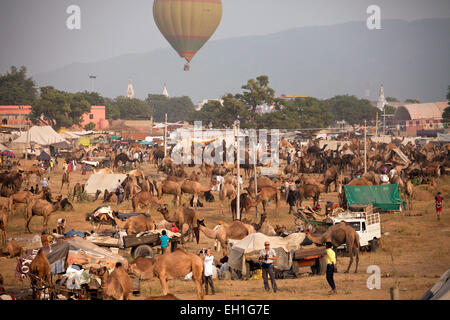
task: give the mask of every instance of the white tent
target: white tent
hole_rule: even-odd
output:
[[[228,262],[231,267],[238,270],[243,270],[244,256],[251,256],[255,258],[258,256],[260,251],[265,248],[264,243],[268,240],[271,248],[275,250],[278,258],[274,263],[274,267],[280,270],[289,270],[292,264],[293,251],[299,248],[305,237],[305,233],[293,233],[286,237],[271,236],[267,236],[261,233],[252,233],[243,239],[238,241],[234,240],[229,240],[229,260]]]
[[[89,178],[85,185],[85,190],[87,194],[95,194],[97,190],[104,192],[105,188],[110,192],[114,192],[119,184],[119,179],[122,183],[125,179],[127,174],[102,174],[92,174]]]
[[[29,133],[23,131],[17,139],[12,142],[17,143],[28,143],[26,142],[33,143],[43,145],[50,145],[55,143],[64,142],[68,142],[50,126],[34,126],[29,129]]]

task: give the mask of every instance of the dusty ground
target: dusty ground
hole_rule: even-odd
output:
[[[400,299],[419,299],[438,279],[450,266],[450,212],[447,200],[450,196],[450,178],[440,178],[436,187],[424,187],[427,200],[415,201],[413,213],[422,213],[422,216],[405,216],[406,212],[382,215],[382,233],[390,233],[382,236],[382,247],[373,253],[361,253],[358,273],[341,273],[348,265],[349,257],[338,257],[339,272],[335,276],[338,294],[328,296],[329,287],[324,276],[314,276],[308,273],[309,269],[303,268],[302,278],[277,280],[279,290],[276,294],[264,292],[262,280],[215,280],[216,295],[204,298],[221,300],[238,299],[308,299],[312,300],[345,299],[390,299],[389,289],[397,283],[400,290]],[[66,230],[74,229],[82,231],[91,231],[91,225],[85,221],[85,214],[102,204],[102,199],[94,202],[74,202],[74,211],[56,211],[49,220],[49,228],[55,228],[57,219],[63,217],[67,220]],[[19,205],[15,214],[10,219],[7,238],[18,238],[20,243],[26,244],[23,239],[29,239],[42,231],[43,217],[36,217],[30,222],[32,234],[24,233],[24,221],[23,212]],[[16,263],[15,259],[0,258],[0,272],[4,278],[6,291],[19,297],[27,296],[28,282],[20,283],[14,275]],[[204,217],[207,226],[211,228],[221,220],[225,222],[231,221],[231,215],[227,203],[222,210],[217,195],[215,203],[206,203],[204,207],[199,209],[200,216]],[[288,216],[288,206],[283,200],[277,212],[274,203],[270,203],[268,211],[268,220],[272,225],[283,224],[290,230],[295,229],[292,216]],[[195,285],[192,281],[172,280],[169,284],[169,291],[182,299],[196,299]],[[380,266],[382,277],[380,290],[369,290],[366,285],[367,278],[371,275],[365,272],[370,265]],[[141,295],[131,299],[145,299],[146,296],[163,294],[158,280],[141,282]],[[441,221],[436,220],[434,209],[434,193],[438,190],[442,191],[445,199],[443,215]],[[60,166],[51,174],[50,186],[55,195],[60,189],[62,170]],[[213,241],[201,234],[200,243],[189,243],[186,249],[197,252],[203,247],[213,247]],[[91,172],[82,177],[80,170],[71,174],[71,188],[77,181],[86,182]],[[321,196],[323,203],[327,200],[337,201],[336,192]],[[127,201],[119,206],[121,211],[131,211],[131,202]],[[146,174],[156,174],[154,166],[142,165]],[[155,209],[151,209],[152,216],[157,220],[163,218]],[[166,202],[172,210],[172,196],[168,196]],[[131,259],[127,251],[120,251],[121,254]],[[255,219],[254,208],[248,218]],[[67,195],[68,190],[65,185],[62,194]],[[115,209],[117,204],[109,204]]]

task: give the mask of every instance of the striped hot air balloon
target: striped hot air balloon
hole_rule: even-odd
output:
[[[209,39],[213,34],[220,23],[222,15],[222,4],[221,0],[154,0],[153,9],[153,13],[155,22],[161,32],[166,39],[182,58],[185,58],[188,63],[185,66],[185,71],[189,70],[189,63],[197,52]]]

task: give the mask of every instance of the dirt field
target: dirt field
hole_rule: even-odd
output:
[[[312,276],[307,268],[300,269],[305,273],[299,278],[293,279],[277,280],[279,291],[275,293],[264,293],[262,280],[215,280],[216,294],[204,298],[221,300],[238,299],[309,299],[313,300],[344,299],[390,299],[389,289],[397,283],[400,290],[400,299],[419,299],[438,279],[450,266],[450,208],[447,203],[450,196],[450,176],[439,179],[436,187],[422,187],[421,199],[427,195],[423,201],[414,201],[414,213],[421,213],[421,216],[406,216],[407,212],[382,215],[382,245],[375,253],[361,252],[358,273],[343,274],[350,258],[338,256],[338,273],[334,275],[338,293],[328,297],[329,288],[324,276]],[[91,225],[85,221],[85,214],[102,204],[102,199],[94,202],[74,202],[74,211],[56,211],[49,220],[49,228],[56,228],[57,219],[63,217],[67,220],[66,230],[91,231]],[[32,234],[24,233],[24,218],[22,209],[19,204],[16,213],[10,219],[7,238],[18,238],[20,243],[26,243],[21,239],[29,239],[42,231],[43,217],[34,217],[30,223]],[[20,298],[28,295],[28,282],[20,283],[15,276],[16,259],[0,258],[0,273],[3,275],[7,292]],[[198,209],[200,216],[204,217],[207,227],[212,228],[221,220],[225,222],[232,221],[228,203],[221,209],[217,194],[216,201]],[[272,225],[285,224],[290,231],[295,229],[292,216],[288,215],[288,205],[282,200],[279,211],[275,211],[275,204],[271,202],[268,208],[268,220]],[[173,280],[169,282],[169,291],[182,299],[197,299],[193,281]],[[366,285],[367,278],[371,275],[365,272],[370,265],[380,266],[382,277],[380,290],[369,290]],[[131,299],[145,299],[146,296],[163,294],[158,280],[141,282],[141,295]],[[439,189],[444,195],[444,209],[441,221],[436,220],[434,208],[434,195]],[[61,164],[50,176],[50,186],[54,195],[60,190],[62,171]],[[203,247],[213,247],[213,241],[201,234],[200,243],[189,243],[186,249],[197,252]],[[89,178],[90,172],[84,177],[79,170],[71,174],[71,188],[79,181],[83,183]],[[328,200],[337,201],[337,193],[321,195],[321,200],[324,204]],[[156,174],[156,168],[146,164],[141,167],[146,174]],[[127,201],[118,207],[122,212],[131,211],[131,202]],[[152,208],[151,215],[157,220],[162,219],[162,215]],[[166,202],[172,210],[172,196],[167,196]],[[255,220],[254,208],[248,218]],[[120,251],[121,254],[131,259],[127,251]],[[68,189],[64,185],[63,194],[67,195]],[[112,208],[116,209],[116,204],[111,203]]]

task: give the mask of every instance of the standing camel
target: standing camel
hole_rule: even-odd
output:
[[[66,170],[63,174],[62,178],[62,182],[60,190],[60,194],[61,193],[64,183],[67,183],[67,187],[69,191],[70,187],[70,181],[69,177],[70,173],[67,171]]]
[[[2,232],[2,240],[0,243],[2,244],[6,244],[6,234],[8,223],[8,219],[9,215],[7,210],[3,207],[1,207],[0,210],[0,229]]]
[[[197,296],[199,300],[203,300],[205,293],[203,285],[204,281],[203,274],[203,260],[198,256],[192,253],[187,252],[184,250],[179,248],[172,252],[162,255],[157,259],[146,259],[145,264],[141,263],[143,258],[139,258],[132,264],[130,264],[130,268],[133,273],[147,279],[151,279],[155,276],[159,278],[164,296],[168,294],[168,280],[170,280],[182,277],[192,272],[192,278],[195,283],[197,291]]]
[[[350,261],[347,269],[344,273],[348,273],[353,262],[353,255],[356,255],[356,266],[355,273],[357,273],[358,266],[359,260],[359,256],[360,242],[358,233],[349,225],[343,221],[339,223],[332,226],[323,234],[319,237],[314,237],[308,230],[306,233],[309,239],[313,242],[317,244],[322,245],[327,242],[331,242],[334,248],[337,248],[343,244],[346,244],[347,250],[350,257]]]
[[[34,199],[29,207],[28,205],[27,212],[26,223],[25,227],[27,232],[31,233],[29,226],[31,220],[33,216],[42,216],[44,219],[43,225],[43,229],[46,231],[49,218],[51,214],[59,209],[62,199],[62,195],[59,195],[55,203],[50,203],[46,200],[38,199]]]
[[[218,240],[224,252],[224,256],[228,254],[228,239],[240,240],[244,238],[248,235],[256,232],[253,226],[244,223],[238,220],[236,220],[230,223],[223,223],[217,230],[208,229],[205,224],[204,220],[197,220],[197,225],[202,232],[210,239]]]
[[[158,182],[154,181],[154,184],[157,190],[157,193],[160,200],[164,194],[170,194],[174,195],[173,201],[175,206],[176,204],[181,205],[182,195],[181,184],[180,184],[176,182],[166,180],[162,182]]]
[[[196,207],[198,199],[198,197],[204,195],[205,192],[211,191],[214,184],[212,183],[207,187],[196,181],[189,180],[185,180],[181,185],[181,189],[182,193],[186,193],[191,194],[194,196],[193,203],[194,203],[194,207]]]
[[[415,191],[413,183],[409,180],[406,183],[405,189],[404,189],[406,201],[407,203],[407,208],[410,210],[414,209],[413,208],[412,204],[415,193]]]
[[[140,208],[138,207],[144,206],[148,207],[153,204],[157,204],[157,205],[161,206],[163,202],[162,199],[159,199],[155,197],[148,191],[141,191],[133,196],[132,199],[132,204],[133,212],[137,212],[135,211]]]
[[[197,213],[193,209],[188,207],[185,203],[183,206],[178,208],[177,210],[170,214],[166,206],[157,209],[163,216],[166,221],[173,223],[175,223],[178,229],[182,231],[182,240],[184,243],[184,236],[187,233],[183,233],[183,224],[187,224],[188,228],[187,232],[190,234],[188,241],[193,241],[194,224],[197,220]]]

